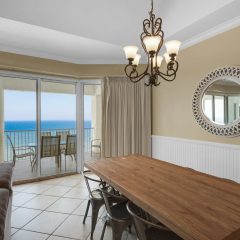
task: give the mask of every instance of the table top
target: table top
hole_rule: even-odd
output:
[[[219,178],[195,171],[189,168],[182,167],[162,161],[139,155],[131,155],[131,156],[115,158],[109,158],[98,160],[92,160],[85,163],[85,166],[104,180],[120,191],[129,199],[148,212],[185,240],[240,240],[240,185],[232,181]]]

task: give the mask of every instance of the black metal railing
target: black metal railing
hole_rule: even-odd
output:
[[[4,155],[5,161],[12,161],[13,157],[13,151],[9,140],[7,137],[8,135],[11,140],[14,147],[26,147],[28,146],[36,143],[37,133],[36,135],[37,131],[35,130],[12,130],[10,131],[4,131]],[[91,141],[93,138],[93,134],[94,128],[84,128],[84,152],[90,152],[91,150]],[[42,131],[41,132],[42,136],[43,135],[50,131],[52,136],[56,135],[57,130],[58,131],[62,132],[64,131],[68,131],[70,135],[71,134],[76,134],[76,129],[50,129]]]

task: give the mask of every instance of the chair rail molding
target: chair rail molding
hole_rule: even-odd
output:
[[[240,145],[224,144],[212,142],[202,141],[180,138],[152,135],[152,157],[158,159],[175,164],[181,166],[186,167],[215,176],[232,180],[240,183]]]

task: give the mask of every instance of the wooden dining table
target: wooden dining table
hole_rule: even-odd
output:
[[[185,240],[240,240],[240,184],[234,182],[229,180],[216,177],[196,171],[192,169],[179,166],[159,160],[139,155],[132,155],[124,157],[109,158],[87,161],[85,166],[108,183],[125,195],[130,200],[153,216]]]

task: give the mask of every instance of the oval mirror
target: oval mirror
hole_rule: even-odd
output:
[[[216,124],[222,125],[226,125],[231,124],[238,120],[240,116],[240,85],[236,82],[223,78],[218,80],[217,80],[208,86],[203,95],[202,100],[202,106],[203,112],[208,119],[212,122]]]
[[[193,112],[195,118],[202,128],[213,134],[223,136],[238,136],[240,133],[240,66],[236,66],[232,67],[225,67],[217,69],[211,72],[204,78],[200,82],[194,94],[193,101]]]

